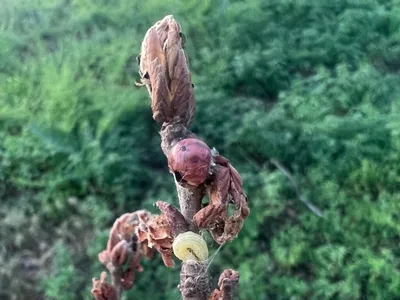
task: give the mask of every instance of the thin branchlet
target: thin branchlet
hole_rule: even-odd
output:
[[[199,232],[199,225],[206,225],[213,229],[218,218],[223,218],[225,202],[232,198],[239,209],[235,216],[240,221],[238,226],[233,226],[236,220],[227,219],[226,224],[222,223],[223,228],[233,228],[218,240],[221,245],[216,252],[229,240],[236,236],[244,219],[248,215],[247,198],[243,193],[240,176],[224,157],[212,154],[207,145],[203,143],[210,153],[195,156],[190,167],[191,175],[198,173],[203,176],[190,176],[186,169],[172,170],[179,200],[180,211],[158,200],[157,205],[164,214],[154,217],[140,210],[133,220],[139,220],[134,223],[126,223],[128,214],[115,225],[111,232],[108,246],[99,256],[100,261],[108,266],[112,279],[111,285],[105,282],[105,275],[99,280],[94,279],[92,292],[96,299],[107,300],[120,300],[122,289],[129,289],[133,287],[134,270],[141,271],[140,260],[141,255],[151,256],[150,247],[154,246],[161,254],[167,267],[173,265],[171,248],[164,248],[171,245],[171,241],[182,231]],[[173,151],[173,147],[184,139],[196,139],[196,137],[188,128],[194,116],[195,106],[193,87],[189,70],[188,59],[183,47],[185,40],[179,24],[170,15],[152,25],[146,34],[138,60],[141,84],[147,86],[152,102],[153,117],[161,126],[161,148],[167,157]],[[233,291],[238,281],[238,273],[232,270],[226,270],[221,274],[219,288],[211,294],[211,290],[208,269],[215,255],[208,262],[191,260],[183,262],[180,277],[179,289],[183,300],[229,300],[233,299]],[[215,209],[202,209],[202,200],[205,194],[210,192],[206,184],[210,174],[215,187],[211,194]],[[123,269],[128,255],[133,255],[127,270]],[[216,157],[220,166],[215,168]],[[156,237],[156,232],[164,233]],[[141,236],[131,236],[135,232]],[[204,163],[196,167],[199,161]]]

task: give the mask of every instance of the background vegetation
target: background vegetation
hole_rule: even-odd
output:
[[[162,153],[156,124],[152,121],[147,90],[135,88],[133,84],[138,78],[135,58],[147,28],[167,14],[173,14],[181,24],[186,35],[198,106],[194,131],[232,161],[242,175],[251,205],[252,213],[238,239],[222,248],[210,267],[214,279],[225,266],[240,270],[240,299],[256,300],[271,299],[400,299],[400,0],[271,1],[259,0],[182,1],[171,0],[0,0],[0,299],[90,299],[91,279],[103,269],[97,261],[97,253],[105,247],[108,231],[115,218],[124,212],[145,208],[156,211],[152,204],[159,199],[176,203],[175,189]],[[124,299],[180,299],[177,286],[179,268],[165,269],[158,258],[144,264],[145,271],[138,276],[135,288]],[[300,202],[288,178],[269,161],[277,158],[294,176],[304,196],[323,210],[323,218],[316,216]]]

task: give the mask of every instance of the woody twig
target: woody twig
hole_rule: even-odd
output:
[[[121,291],[132,287],[135,270],[141,271],[140,260],[142,256],[150,257],[154,248],[160,253],[166,266],[171,267],[174,263],[172,259],[174,254],[183,261],[181,270],[179,287],[183,300],[231,300],[239,279],[238,272],[228,269],[222,273],[219,282],[219,288],[211,292],[206,262],[208,251],[206,243],[201,236],[196,234],[201,229],[209,231],[214,240],[220,244],[227,243],[237,236],[243,225],[244,220],[250,213],[246,196],[243,191],[241,177],[229,161],[197,137],[188,129],[194,116],[195,108],[194,92],[188,62],[188,58],[183,48],[184,40],[180,25],[170,15],[151,26],[145,35],[138,60],[141,80],[137,85],[146,86],[151,98],[151,106],[154,120],[161,126],[161,147],[168,160],[168,166],[174,178],[179,200],[180,210],[167,203],[158,201],[157,205],[161,212],[161,215],[152,215],[144,210],[124,215],[116,221],[111,231],[107,249],[98,255],[100,260],[109,270],[112,278],[112,284],[106,283],[104,273],[100,280],[94,279],[92,292],[98,300],[120,299]],[[202,208],[202,199],[208,193],[209,203]],[[180,249],[178,244],[183,244],[184,248]]]
[[[139,63],[141,79],[141,83],[147,87],[152,101],[153,118],[161,125],[162,148],[168,159],[169,167],[174,176],[178,192],[179,202],[182,214],[185,218],[191,231],[196,231],[200,228],[208,230],[218,244],[222,244],[236,237],[249,213],[247,198],[242,189],[242,182],[239,174],[226,159],[210,149],[207,145],[187,129],[194,116],[195,108],[194,93],[188,63],[188,58],[183,48],[184,41],[180,26],[171,16],[167,16],[149,29],[143,41]],[[203,270],[201,263],[191,264],[184,262],[182,267],[180,288],[183,299],[194,299],[203,300],[209,297],[209,285],[204,283],[207,279],[198,280],[198,288],[195,281],[199,272]],[[209,196],[210,202],[205,208],[201,209],[201,201],[206,192]],[[233,206],[234,213],[228,216],[228,206]],[[225,293],[224,300],[229,298],[232,293]]]

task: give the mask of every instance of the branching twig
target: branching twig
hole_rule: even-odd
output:
[[[139,73],[141,77],[141,84],[146,86],[150,94],[153,119],[161,125],[161,147],[168,160],[169,167],[174,176],[180,207],[180,211],[186,221],[189,231],[198,232],[198,227],[209,231],[216,242],[222,244],[236,237],[250,211],[247,202],[247,198],[242,189],[242,182],[239,174],[228,160],[216,153],[212,153],[209,147],[195,136],[188,128],[194,116],[195,108],[194,92],[189,67],[188,58],[183,48],[184,40],[179,23],[174,20],[172,16],[167,16],[154,24],[147,32],[142,43],[141,52],[139,56]],[[207,300],[210,294],[210,287],[206,264],[195,255],[195,260],[183,260],[179,286],[183,300]],[[211,203],[205,208],[201,208],[202,198],[207,191]],[[224,296],[224,300],[230,300],[232,293],[227,291]],[[228,206],[235,209],[233,214],[228,214]],[[188,245],[186,250],[194,250]]]
[[[142,271],[140,260],[142,256],[150,257],[153,249],[160,253],[166,266],[170,267],[174,265],[172,258],[173,253],[183,261],[179,287],[183,300],[232,300],[235,288],[239,279],[239,273],[232,270],[225,270],[220,277],[219,288],[210,295],[211,291],[207,264],[208,250],[205,240],[198,234],[199,228],[208,230],[216,242],[222,245],[236,237],[250,211],[239,174],[226,158],[211,150],[207,144],[197,138],[188,128],[194,116],[195,107],[194,94],[186,53],[183,49],[183,35],[178,24],[171,15],[155,23],[147,32],[143,41],[139,61],[141,84],[146,86],[150,95],[154,120],[161,125],[161,147],[168,160],[169,167],[174,176],[180,207],[180,211],[170,204],[160,201],[156,203],[162,215],[152,215],[146,211],[139,211],[122,215],[115,223],[110,233],[107,249],[99,254],[99,259],[110,271],[112,284],[106,283],[106,274],[102,273],[100,279],[94,279],[92,293],[97,300],[119,300],[122,290],[132,289],[135,271]],[[207,192],[211,202],[202,209],[202,199]],[[233,209],[233,213],[228,213],[228,207]]]

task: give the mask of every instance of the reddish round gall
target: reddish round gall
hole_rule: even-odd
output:
[[[208,175],[211,161],[211,150],[205,143],[197,139],[189,138],[180,141],[173,147],[168,156],[168,163],[170,168],[176,175],[178,181],[185,181],[190,185],[197,186],[203,183],[206,179]]]

